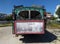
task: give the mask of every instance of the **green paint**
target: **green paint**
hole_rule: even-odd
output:
[[[41,13],[42,18],[43,20],[44,14],[45,9],[44,11],[43,8],[39,8],[33,7],[21,7],[23,8],[18,7],[20,8],[15,8],[14,11],[17,16],[18,16],[18,13],[21,11],[30,11],[28,10],[33,11],[37,11]],[[12,31],[14,34],[14,20],[12,23]],[[17,18],[18,18],[19,17],[17,17]]]
[[[18,11],[25,11],[32,10],[30,11],[36,10],[41,11],[39,10],[43,8],[38,8],[28,7],[24,7],[22,8],[17,8],[14,10],[17,15],[18,13]]]

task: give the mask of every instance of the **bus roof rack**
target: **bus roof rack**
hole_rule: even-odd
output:
[[[41,6],[33,5],[30,7],[39,8],[44,8],[44,6]],[[19,8],[25,7],[23,5],[19,5],[19,6],[14,5],[14,8],[18,8],[21,7]]]
[[[19,5],[19,6],[14,5],[14,9],[15,8],[23,7],[23,5]]]

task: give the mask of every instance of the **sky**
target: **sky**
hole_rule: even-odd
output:
[[[56,6],[60,4],[60,0],[0,0],[0,13],[11,14],[13,9],[14,5],[21,5],[28,6],[37,5],[41,6],[39,5],[44,5],[46,9],[47,12],[52,12],[50,13],[54,14],[56,7]]]

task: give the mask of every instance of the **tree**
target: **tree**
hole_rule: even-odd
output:
[[[9,21],[13,20],[12,15],[8,15],[5,19],[8,21]]]
[[[0,13],[0,21],[4,21],[7,15],[8,14],[2,13]]]
[[[59,7],[56,12],[56,13],[60,19],[60,7]]]

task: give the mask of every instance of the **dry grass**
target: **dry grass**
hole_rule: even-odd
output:
[[[12,23],[8,23],[6,24],[0,24],[0,27],[12,26]]]
[[[48,23],[47,28],[49,28],[52,29],[50,28],[55,29],[60,29],[60,24],[59,23],[55,23],[53,22],[49,24]]]

